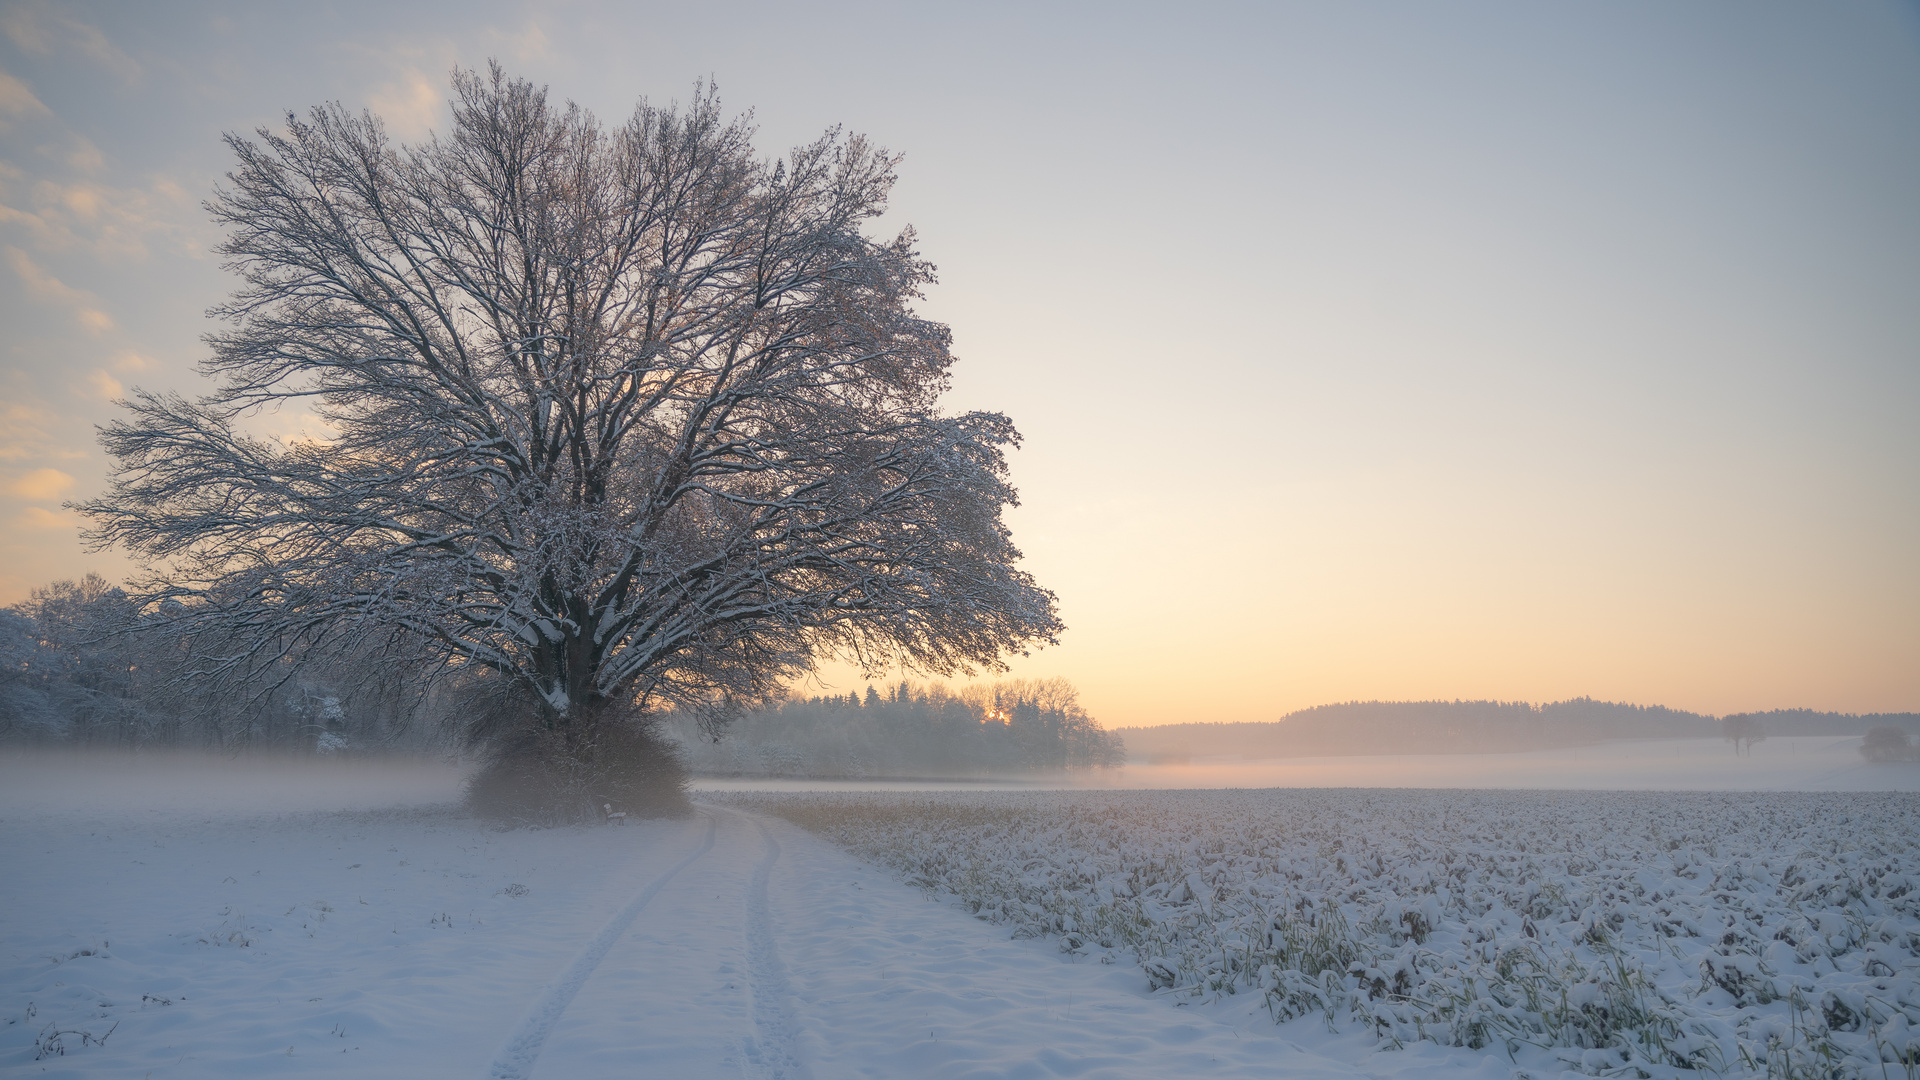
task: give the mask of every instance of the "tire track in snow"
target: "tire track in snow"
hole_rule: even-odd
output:
[[[743,1039],[747,1061],[753,1073],[768,1080],[813,1080],[810,1070],[797,1052],[798,1025],[791,1008],[790,990],[784,966],[775,944],[768,897],[770,873],[782,851],[761,818],[750,817],[766,845],[766,853],[754,871],[748,896],[747,955],[755,1033]]]
[[[711,813],[701,812],[708,822],[704,841],[697,849],[645,886],[580,952],[517,1027],[494,1060],[486,1076],[491,1080],[526,1080],[551,1029],[610,950],[643,909],[669,881],[714,847],[717,821]]]

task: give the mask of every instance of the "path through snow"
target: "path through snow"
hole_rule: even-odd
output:
[[[490,1075],[497,1080],[519,1080],[528,1076],[555,1022],[566,1010],[598,966],[655,895],[679,873],[713,848],[717,824],[711,811],[701,813],[706,822],[704,841],[691,853],[650,882],[586,945],[549,989],[545,991],[495,1059]]]
[[[1181,1076],[1362,1075],[1355,1068],[1303,1051],[1260,1015],[1189,1009],[1148,995],[1137,970],[1072,959],[938,904],[789,824],[709,806],[690,819],[538,832],[491,830],[442,806],[264,815],[232,807],[53,809],[0,805],[0,1076],[135,1078],[353,1075],[460,1078],[727,1077],[810,1080],[844,1077],[1150,1077]]]

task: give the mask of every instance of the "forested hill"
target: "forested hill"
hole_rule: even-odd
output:
[[[1779,709],[1772,711],[1731,714],[1723,722],[1745,721],[1757,724],[1763,734],[1790,736],[1797,735],[1814,736],[1827,735],[1844,736],[1861,735],[1877,727],[1889,726],[1903,728],[1911,734],[1920,734],[1920,712],[1853,714],[1817,711],[1805,709]]]
[[[1131,761],[1175,761],[1190,758],[1227,757],[1259,758],[1314,755],[1494,752],[1587,744],[1608,739],[1716,737],[1725,730],[1721,718],[1658,706],[1641,706],[1579,698],[1542,705],[1494,701],[1352,702],[1319,706],[1290,713],[1277,721],[1244,723],[1187,723],[1114,729],[1125,741]],[[1725,718],[1755,720],[1762,735],[1860,735],[1874,727],[1893,724],[1920,733],[1920,713],[1854,715],[1790,709]]]

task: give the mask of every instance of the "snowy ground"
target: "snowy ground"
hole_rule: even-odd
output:
[[[1023,936],[1053,939],[1063,951],[1134,967],[1175,1001],[1229,1008],[1234,1000],[1256,998],[1292,1038],[1326,1049],[1359,1032],[1395,1048],[1435,1044],[1481,1050],[1526,1072],[1671,1077],[1709,1074],[1840,1077],[1911,1074],[1920,1068],[1920,797],[1904,793],[1706,793],[1263,789],[1202,791],[734,794],[737,806],[790,819],[888,867],[930,895]]]
[[[450,808],[460,777],[446,766],[315,765],[304,768],[146,761],[137,769],[15,755],[0,762],[0,1075],[151,1078],[342,1074],[405,1077],[945,1077],[1146,1076],[1511,1077],[1507,1055],[1424,1043],[1385,1053],[1362,1031],[1332,1035],[1314,1016],[1276,1026],[1259,994],[1195,997],[1154,990],[1131,959],[1060,951],[1058,938],[1010,939],[1010,927],[981,920],[784,821],[713,801],[691,819],[539,832],[490,830]]]
[[[535,832],[495,832],[434,806],[258,813],[221,790],[179,793],[159,810],[104,796],[89,808],[21,806],[12,787],[0,823],[0,1073],[55,1077],[236,1077],[318,1075],[472,1077],[1266,1076],[1284,1062],[1306,1077],[1353,1073],[1296,1048],[1261,1018],[1196,1014],[1151,996],[1137,971],[1098,965],[968,918],[788,824],[710,805],[688,820]],[[289,798],[311,805],[319,796],[290,782]]]

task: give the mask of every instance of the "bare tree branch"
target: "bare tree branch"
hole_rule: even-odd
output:
[[[1019,437],[1003,415],[938,411],[951,360],[947,327],[918,317],[911,306],[934,276],[908,232],[883,243],[861,232],[885,208],[897,158],[835,130],[775,163],[756,158],[745,121],[725,119],[713,91],[701,88],[685,110],[643,104],[614,128],[497,68],[456,74],[453,130],[416,146],[390,143],[378,118],[329,105],[252,138],[228,137],[238,163],[208,208],[226,229],[225,264],[241,278],[204,366],[220,387],[201,401],[140,392],[100,438],[119,466],[110,493],[85,505],[97,545],[122,544],[154,565],[137,599],[158,617],[226,644],[212,667],[259,669],[327,643],[412,640],[422,666],[491,668],[545,702],[540,723],[564,729],[603,702],[763,699],[825,651],[946,674],[1055,637],[1055,599],[1022,572],[1001,513],[1015,502],[1003,454]],[[317,442],[271,442],[242,433],[244,412],[301,401],[331,430]]]

